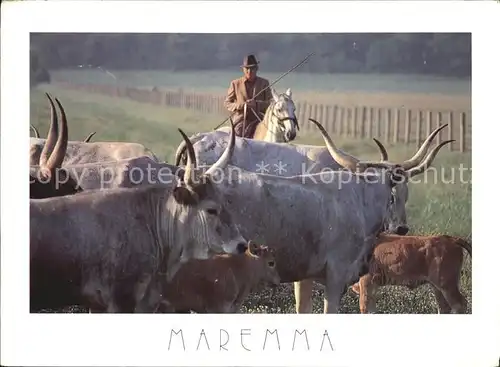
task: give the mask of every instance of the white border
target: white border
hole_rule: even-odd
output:
[[[499,49],[495,39],[499,29],[499,4],[494,2],[342,2],[255,2],[250,5],[242,2],[151,2],[29,1],[2,3],[1,22],[1,90],[2,136],[1,153],[2,244],[1,251],[1,365],[8,365],[237,365],[325,365],[420,366],[424,365],[493,367],[500,355],[500,310],[497,269],[500,257],[498,239],[491,235],[498,227],[496,210],[499,206],[497,194],[486,196],[497,188],[494,163],[489,157],[497,156],[500,117],[498,111]],[[474,202],[473,315],[456,316],[380,315],[228,315],[28,315],[28,183],[23,177],[27,176],[29,116],[28,46],[30,31],[41,32],[246,32],[454,32],[458,31],[473,32],[473,112],[475,124],[473,137],[474,155]],[[294,329],[308,329],[311,351],[289,350]],[[179,345],[168,350],[170,330],[183,327],[188,350],[184,353]],[[271,343],[264,353],[261,346],[267,328],[280,330],[281,352]],[[200,328],[204,328],[211,343],[211,352],[195,351]],[[248,338],[255,351],[247,352],[240,346],[239,337],[241,328],[251,328],[253,336]],[[226,329],[231,335],[229,351],[218,352],[219,327]],[[336,351],[317,353],[325,327]],[[256,22],[238,21],[249,9],[262,17]]]

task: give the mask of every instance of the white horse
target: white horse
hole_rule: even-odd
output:
[[[272,98],[263,118],[256,127],[254,134],[251,139],[269,142],[287,143],[295,139],[299,128],[298,120],[295,113],[296,108],[292,98],[292,92],[289,87],[284,94],[277,94],[273,87],[271,88]],[[221,132],[229,135],[230,131],[230,127],[222,127],[212,132],[198,133],[191,136],[190,141],[194,144],[199,140],[212,135],[215,142],[220,136]],[[182,162],[186,163],[186,143],[182,141],[177,150],[175,158],[175,164],[178,165]],[[247,111],[247,114],[252,114],[252,111]]]

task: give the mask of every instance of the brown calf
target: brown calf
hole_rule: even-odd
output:
[[[187,312],[191,310],[198,313],[233,313],[238,312],[242,304],[251,291],[255,290],[259,285],[279,285],[280,281],[275,262],[273,250],[265,246],[259,246],[251,242],[245,253],[236,255],[219,255],[207,260],[192,260],[183,265],[163,293],[162,312]]]
[[[465,313],[466,307],[466,300],[459,290],[460,274],[463,258],[463,248],[471,255],[471,244],[463,239],[446,235],[426,236],[404,236],[380,234],[369,265],[369,272],[362,276],[351,288],[359,297],[360,313],[376,312],[375,303],[373,297],[375,289],[380,286],[391,285],[401,285],[413,289],[425,283],[429,283],[432,287],[439,307],[438,313],[449,313],[453,311],[457,313]]]

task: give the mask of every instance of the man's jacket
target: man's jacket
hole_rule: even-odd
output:
[[[269,85],[269,81],[261,77],[257,77],[251,90],[250,93],[247,93],[246,82],[245,78],[241,77],[232,81],[229,87],[224,104],[225,108],[230,112],[236,111],[232,116],[234,124],[236,124],[243,121],[244,103]],[[257,111],[261,120],[265,112],[269,105],[272,98],[272,94],[270,88],[267,89],[256,97]],[[247,116],[246,121],[248,122],[257,120],[256,118],[251,110],[247,107]]]

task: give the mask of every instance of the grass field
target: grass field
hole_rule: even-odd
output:
[[[471,81],[467,80],[439,77],[397,75],[349,74],[308,74],[291,72],[274,86],[280,93],[290,87],[294,94],[294,100],[318,103],[348,105],[369,105],[375,107],[391,107],[404,106],[411,108],[454,110],[469,110],[471,106]],[[84,69],[51,71],[52,81],[64,81],[75,83],[94,83],[151,88],[155,86],[161,89],[172,90],[183,88],[186,92],[195,91],[225,95],[231,80],[242,75],[236,66],[233,72],[217,71],[183,72],[132,70],[124,71],[111,70],[111,75],[95,69]],[[262,71],[258,74],[274,82],[280,74]]]
[[[143,104],[133,101],[58,89],[52,86],[44,86],[31,92],[31,123],[38,127],[43,137],[47,132],[49,117],[48,103],[42,91],[46,91],[59,98],[68,116],[70,140],[82,140],[90,131],[97,131],[93,141],[117,140],[142,143],[153,150],[158,157],[172,163],[175,150],[182,138],[176,128],[181,127],[188,135],[197,132],[208,131],[224,119],[220,116],[195,114],[187,111]],[[419,178],[424,182],[410,184],[410,196],[408,204],[408,220],[413,234],[435,234],[439,233],[457,235],[470,239],[472,230],[471,225],[471,207],[472,185],[471,154],[454,153],[443,149],[435,160],[433,166],[439,169]],[[409,291],[400,287],[387,287],[379,289],[377,307],[379,313],[436,313],[436,306],[433,295],[427,285],[415,291]],[[244,307],[245,312],[290,313],[294,312],[293,285],[282,285],[275,291],[270,290],[250,296]],[[371,140],[357,141],[335,138],[336,143],[344,150],[367,159],[378,159],[378,151]],[[471,261],[467,254],[462,274],[462,289],[469,302],[468,312],[471,312]],[[414,152],[412,147],[387,144],[390,161],[396,161],[410,157]],[[341,313],[358,313],[357,298],[349,292],[343,299]],[[304,143],[324,145],[319,132],[313,132],[306,136],[300,136],[296,143]],[[322,288],[318,285],[315,289],[314,304],[314,312],[323,312]],[[460,168],[462,173],[462,182],[460,182]]]

